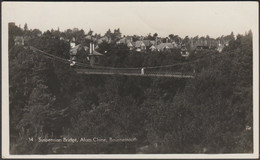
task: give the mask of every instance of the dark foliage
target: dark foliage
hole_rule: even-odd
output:
[[[252,34],[238,36],[236,40],[231,41],[230,45],[224,49],[224,53],[218,54],[210,51],[193,55],[188,60],[181,57],[178,50],[162,53],[136,53],[128,50],[124,45],[115,47],[114,43],[100,45],[99,51],[105,53],[100,64],[104,66],[123,67],[155,66],[196,61],[183,67],[179,70],[191,70],[196,69],[197,77],[191,80],[160,78],[149,78],[118,76],[92,75],[78,75],[66,64],[43,57],[21,47],[14,47],[9,53],[9,82],[11,154],[78,153],[206,153],[230,153],[253,152],[252,130],[245,129],[253,126],[252,111]],[[35,38],[28,42],[29,44],[54,55],[68,59],[69,44],[51,36],[47,32],[44,36]],[[80,138],[84,137],[89,138],[110,138],[137,138],[137,142],[105,143],[41,143],[28,141],[28,137],[37,139],[38,137],[55,138],[60,138],[60,136]],[[10,31],[10,38],[14,34],[20,34],[19,29],[15,28]],[[68,30],[64,33],[71,37],[72,31]]]

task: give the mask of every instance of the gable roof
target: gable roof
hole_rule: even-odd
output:
[[[153,44],[149,49],[157,49]]]
[[[135,43],[135,47],[137,47],[137,48],[142,46],[146,46],[145,45],[143,41],[136,41]]]
[[[126,38],[123,38],[119,40],[115,43],[117,43],[121,44],[122,43],[126,43]]]
[[[159,50],[162,50],[166,48],[170,49],[168,48],[174,48],[174,45],[171,43],[162,43],[158,45],[155,47]]]
[[[134,45],[134,42],[128,41],[127,44],[128,47],[134,47],[135,43]]]

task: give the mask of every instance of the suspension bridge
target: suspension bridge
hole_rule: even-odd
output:
[[[192,62],[187,62],[176,64],[159,66],[149,67],[126,68],[112,67],[100,66],[94,65],[96,66],[92,66],[88,64],[77,62],[76,61],[75,66],[78,66],[78,68],[74,67],[74,71],[79,74],[96,75],[119,75],[130,76],[151,77],[162,77],[175,78],[179,78],[190,79],[195,78],[195,71],[191,72],[180,71],[178,72],[167,69],[166,68],[174,67],[179,66],[190,64]],[[33,52],[41,55],[47,58],[54,59],[61,62],[69,64],[71,63],[71,60],[65,59],[46,52],[36,48],[32,46],[29,46],[29,49],[33,51]]]
[[[89,74],[106,75],[117,75],[134,76],[151,77],[164,77],[181,78],[192,78],[196,77],[192,74],[184,74],[180,72],[162,72],[160,71],[146,72],[145,69],[135,70],[122,70],[112,69],[114,70],[108,69],[75,69],[75,71],[79,74]]]

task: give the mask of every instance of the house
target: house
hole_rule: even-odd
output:
[[[152,52],[157,50],[157,48],[153,45],[149,48],[150,52],[151,50]]]
[[[119,40],[115,43],[118,44],[126,44],[126,38],[123,38]]]
[[[174,46],[172,43],[160,43],[160,44],[156,46],[157,50],[160,51],[169,50],[175,47]]]
[[[178,44],[174,41],[173,40],[172,44],[174,48],[178,48]]]
[[[122,38],[115,43],[118,44],[127,44],[128,42],[132,42],[132,38],[127,37],[123,37],[125,38]]]
[[[61,36],[59,39],[61,40],[65,40],[65,38]]]
[[[95,48],[93,43],[91,43],[90,46],[90,53],[88,54],[88,58],[90,62],[90,65],[93,66],[94,66],[94,65],[99,63],[100,59],[99,57],[103,55],[103,54],[100,53],[96,51],[95,51],[94,47]]]
[[[14,40],[15,42],[15,46],[23,46],[24,44],[24,37],[20,36],[16,36]]]
[[[133,50],[135,45],[135,43],[130,41],[127,43],[127,48],[128,46],[129,50]]]
[[[141,52],[141,51],[145,51],[146,50],[146,46],[143,41],[136,41],[135,44],[136,51]]]
[[[224,50],[225,45],[219,44],[217,48],[218,53],[219,52],[222,52],[223,48]]]
[[[181,47],[181,56],[184,57],[188,57],[190,55],[185,45],[184,45],[182,46]]]

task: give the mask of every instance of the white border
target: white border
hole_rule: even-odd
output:
[[[2,158],[24,158],[28,159],[35,158],[33,159],[44,158],[48,159],[53,158],[60,158],[64,159],[73,158],[84,159],[88,158],[95,159],[120,159],[124,158],[131,159],[170,159],[208,159],[239,159],[252,158],[254,159],[259,158],[259,36],[259,6],[257,2],[247,2],[250,3],[254,3],[258,6],[258,10],[256,24],[252,29],[253,35],[253,98],[253,120],[254,129],[253,134],[254,148],[254,152],[251,154],[88,154],[90,155],[82,154],[72,154],[38,155],[10,155],[9,150],[10,146],[9,141],[9,98],[9,85],[8,62],[8,22],[7,15],[3,13],[5,13],[5,9],[4,7],[6,3],[13,3],[11,2],[2,2]],[[172,2],[175,3],[195,3],[193,2]],[[69,3],[67,2],[57,2],[60,3]],[[203,3],[212,3],[210,2],[200,2]],[[221,3],[226,3],[224,2],[218,2]],[[233,3],[238,3],[237,1]]]

